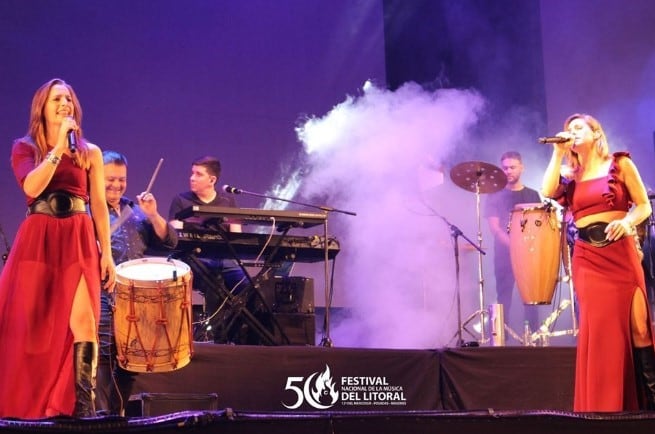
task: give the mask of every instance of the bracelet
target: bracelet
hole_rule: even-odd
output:
[[[56,166],[60,163],[61,159],[62,158],[55,155],[51,152],[48,152],[46,155],[45,160],[52,164],[52,165]]]
[[[623,218],[622,222],[627,231],[627,235],[636,235],[637,233],[636,226],[630,222],[627,218]]]

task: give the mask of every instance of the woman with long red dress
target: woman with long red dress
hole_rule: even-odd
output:
[[[53,79],[41,86],[33,97],[27,135],[15,141],[12,148],[11,161],[15,176],[26,197],[28,208],[26,219],[21,223],[0,279],[0,346],[5,354],[0,359],[0,417],[32,419],[64,415],[80,417],[95,417],[93,398],[97,355],[100,281],[109,289],[114,287],[115,269],[111,254],[109,220],[105,199],[102,153],[99,148],[84,139],[81,128],[82,110],[72,87],[60,79]]]
[[[574,411],[613,412],[655,408],[655,355],[649,307],[635,227],[652,213],[646,189],[635,165],[626,151],[610,154],[606,136],[599,121],[587,114],[574,114],[564,121],[564,131],[558,134],[562,142],[554,144],[553,154],[544,176],[542,190],[544,196],[556,199],[572,213],[579,234],[573,248],[572,265],[572,278],[578,302],[580,315],[575,378]]]

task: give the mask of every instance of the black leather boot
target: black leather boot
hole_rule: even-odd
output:
[[[637,386],[640,408],[646,410],[655,410],[655,349],[650,345],[647,347],[633,349],[634,360],[636,371]]]
[[[97,366],[98,346],[96,342],[76,342],[74,345],[74,365],[75,387],[75,407],[73,416],[80,418],[96,417],[95,405],[94,401],[95,397],[96,370]]]

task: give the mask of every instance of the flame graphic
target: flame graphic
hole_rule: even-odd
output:
[[[316,377],[315,384],[311,391],[312,398],[318,403],[324,403],[324,398],[329,399],[329,405],[332,405],[337,402],[339,396],[332,378],[329,367],[326,364],[326,369]]]

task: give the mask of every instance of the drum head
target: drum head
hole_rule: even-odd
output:
[[[178,369],[189,363],[193,352],[191,299],[192,275],[188,266],[182,262],[158,257],[133,260],[118,265],[115,294],[114,333],[118,355],[117,359],[123,369],[135,372],[164,372]]]
[[[158,281],[175,280],[180,277],[190,273],[190,267],[186,264],[180,261],[174,259],[160,258],[142,258],[134,260],[123,262],[116,267],[117,279],[121,278],[131,281]]]
[[[546,208],[546,207],[547,206],[540,202],[537,202],[533,203],[519,203],[514,205],[513,210],[516,211],[527,211],[531,210],[542,209],[542,210]]]

